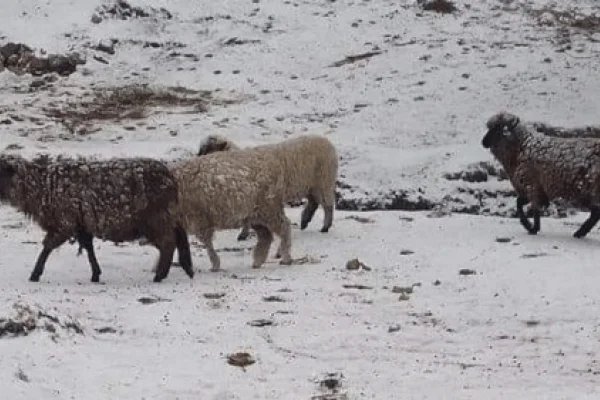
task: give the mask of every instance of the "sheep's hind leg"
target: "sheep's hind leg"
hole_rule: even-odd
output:
[[[38,282],[40,277],[44,271],[45,265],[49,256],[52,251],[62,245],[69,238],[54,232],[48,232],[43,240],[43,248],[39,255],[37,259],[33,270],[30,276],[29,280],[33,282]]]
[[[319,204],[316,199],[311,193],[307,197],[308,201],[303,210],[301,214],[301,225],[300,227],[303,231],[308,225],[312,219],[315,213],[318,208]]]
[[[533,210],[533,217],[534,221],[533,226],[530,232],[529,233],[533,235],[537,234],[540,231],[541,227],[541,216],[540,211],[538,207],[534,207]]]
[[[80,231],[77,236],[77,239],[80,246],[80,250],[85,249],[87,253],[88,259],[92,272],[91,282],[98,283],[99,279],[102,272],[96,257],[93,245],[93,235],[88,232]]]
[[[321,232],[324,233],[328,232],[331,227],[333,222],[333,218],[335,199],[335,194],[333,191],[328,194],[324,194],[322,204],[324,211],[324,220]]]
[[[591,230],[600,220],[600,209],[598,206],[590,207],[591,214],[588,218],[582,225],[574,234],[574,238],[582,238],[586,236]]]
[[[175,239],[179,262],[190,279],[193,278],[194,274],[190,248],[189,241],[187,233],[181,226],[177,226],[174,231],[175,235]]]
[[[253,256],[253,261],[252,268],[259,268],[263,265],[267,258],[270,247],[273,241],[273,235],[270,229],[263,225],[254,225],[253,223],[252,228],[257,232],[257,242],[254,249]]]

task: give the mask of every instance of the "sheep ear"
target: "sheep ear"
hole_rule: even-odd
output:
[[[520,123],[520,119],[518,117],[514,116],[511,121],[510,124],[509,129],[512,130]]]

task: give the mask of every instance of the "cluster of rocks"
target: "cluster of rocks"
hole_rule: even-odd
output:
[[[35,76],[39,76],[52,73],[56,73],[62,76],[67,76],[76,71],[77,65],[83,65],[87,61],[78,53],[73,53],[66,55],[53,54],[43,57],[38,57],[30,47],[24,44],[10,42],[0,47],[0,72],[6,69],[18,75],[22,75],[28,73]]]
[[[98,24],[107,19],[113,19],[126,20],[136,18],[144,18],[165,19],[169,20],[173,18],[173,14],[164,8],[146,7],[137,7],[131,6],[126,0],[118,0],[114,3],[110,4],[104,4],[96,9],[91,18],[92,23]]]

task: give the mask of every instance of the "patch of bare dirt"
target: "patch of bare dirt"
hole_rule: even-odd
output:
[[[145,119],[159,108],[180,109],[180,112],[185,112],[197,114],[206,112],[210,105],[223,105],[236,103],[238,101],[215,98],[212,91],[200,91],[179,87],[153,88],[146,84],[119,87],[97,88],[78,96],[75,100],[51,104],[43,108],[42,112],[48,117],[62,124],[70,133],[83,135],[93,132],[93,126],[100,122],[120,122]]]

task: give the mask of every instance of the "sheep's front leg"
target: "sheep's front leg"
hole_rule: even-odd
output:
[[[587,220],[583,223],[581,227],[574,234],[574,238],[582,238],[586,236],[591,230],[600,220],[600,208],[597,206],[591,206],[590,209],[591,213]]]
[[[33,282],[38,282],[40,277],[44,273],[45,264],[51,252],[55,249],[62,245],[69,238],[65,236],[56,232],[48,232],[43,240],[43,248],[39,255],[37,259],[33,270],[30,276],[29,280]]]
[[[533,228],[525,213],[523,208],[529,201],[526,197],[520,196],[518,196],[516,201],[516,205],[517,215],[519,219],[522,226],[530,233],[532,232]]]
[[[172,240],[163,240],[159,243],[155,244],[159,251],[159,257],[158,261],[156,265],[156,273],[154,278],[154,282],[160,282],[168,276],[172,262],[174,253],[176,248],[175,242]]]
[[[280,237],[280,244],[277,251],[276,257],[281,259],[279,263],[283,265],[288,265],[292,264],[291,251],[291,223],[289,219],[285,215],[283,209],[279,221],[269,228]]]
[[[239,241],[243,241],[246,240],[249,236],[249,234],[250,226],[247,224],[245,224],[240,232],[237,237],[238,242]]]
[[[77,237],[80,247],[86,250],[89,262],[92,272],[91,282],[98,283],[101,273],[101,269],[97,260],[94,249],[93,244],[93,235],[89,233],[84,231],[80,231]]]
[[[263,225],[257,225],[253,224],[252,227],[256,232],[257,236],[257,242],[254,249],[253,256],[253,261],[252,268],[259,268],[263,265],[267,258],[270,247],[273,241],[273,235],[270,229]]]
[[[531,196],[531,208],[533,215],[533,225],[529,231],[528,231],[530,235],[535,235],[540,231],[541,227],[541,223],[540,202],[537,196]]]
[[[199,239],[203,242],[211,263],[211,272],[218,272],[220,269],[220,259],[214,248],[213,242],[214,230],[210,229],[202,232],[197,235]]]

